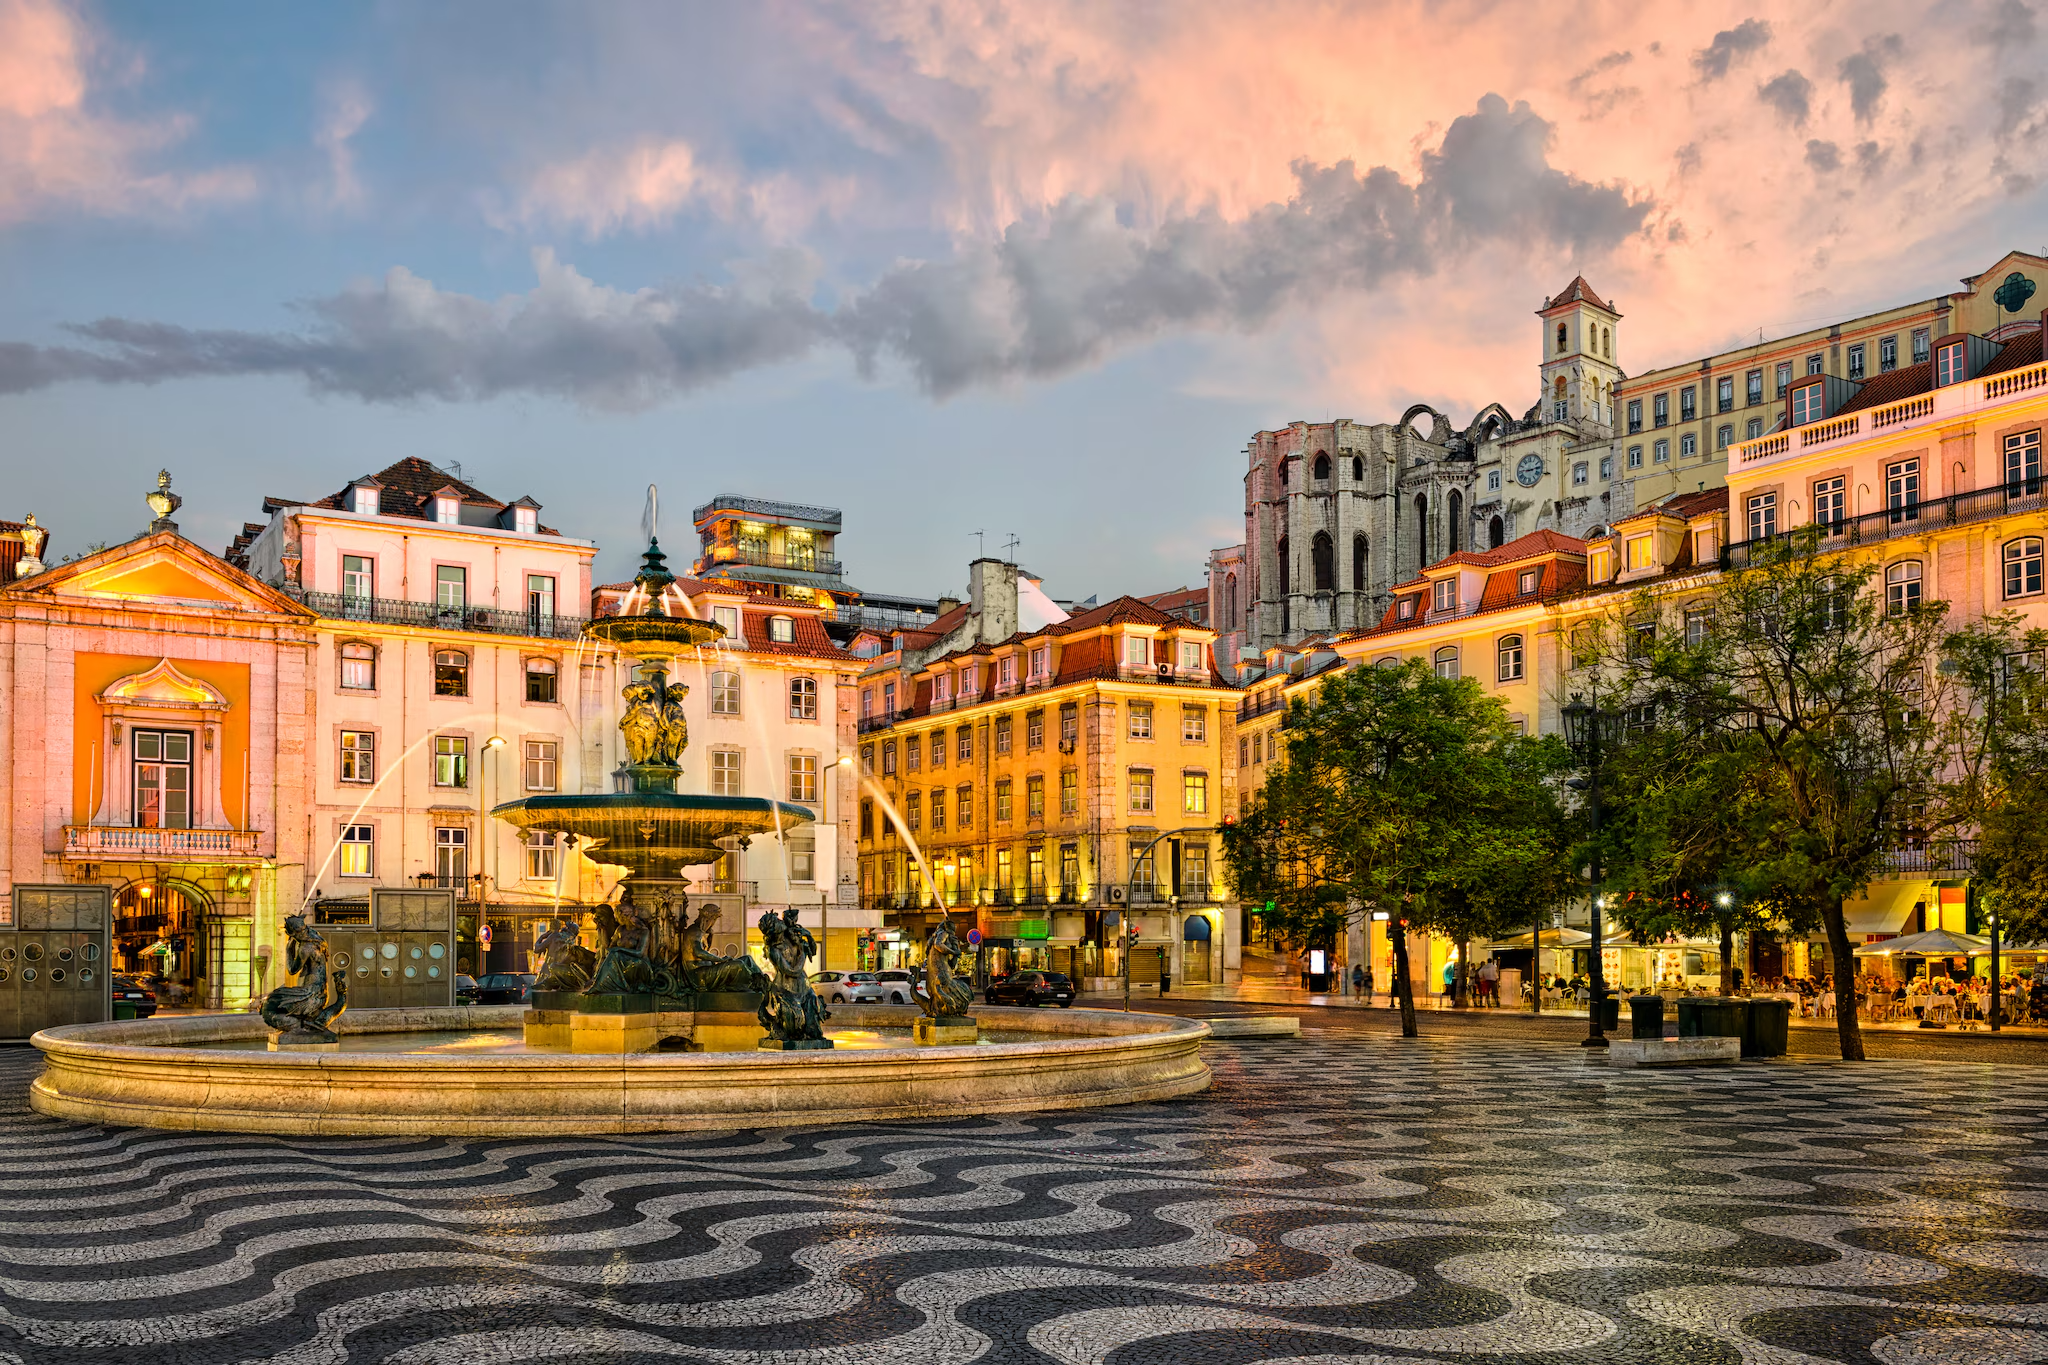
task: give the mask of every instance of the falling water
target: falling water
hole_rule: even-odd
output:
[[[428,731],[399,754],[398,759],[387,766],[343,824],[343,829],[354,823],[391,775],[401,770],[407,758],[423,744],[437,736],[438,731]],[[308,904],[338,852],[342,840],[338,835],[315,875],[308,884],[308,890],[301,906],[302,912]],[[473,710],[453,723],[460,724],[479,718],[484,714]]]
[[[861,786],[873,796],[905,842],[918,866],[934,904],[944,910],[944,904],[924,852],[889,798],[871,776],[862,773]]]

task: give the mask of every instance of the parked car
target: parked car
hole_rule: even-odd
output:
[[[140,977],[125,973],[115,973],[110,984],[116,1018],[149,1018],[157,1011],[157,996]]]
[[[821,971],[812,974],[810,979],[814,991],[829,1004],[870,1002],[876,998],[872,991],[875,981],[875,974],[871,972]],[[862,988],[868,988],[868,994],[861,995]]]
[[[872,980],[861,984],[851,998],[854,1003],[880,1003],[907,1004],[913,1002],[912,984],[914,977],[910,970],[890,969],[871,973]]]
[[[527,1003],[535,977],[530,973],[490,973],[479,978],[476,1003],[488,1005],[517,1004]]]
[[[1033,1006],[1056,1003],[1062,1007],[1072,1007],[1075,991],[1068,977],[1061,973],[1040,971],[1023,971],[992,980],[984,991],[985,998],[989,1004],[1011,1003]]]
[[[457,974],[454,984],[454,1002],[458,1005],[470,1005],[478,1003],[480,989],[478,981],[472,976],[465,974]]]

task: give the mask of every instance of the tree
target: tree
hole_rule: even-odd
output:
[[[1949,806],[1975,815],[1980,839],[1973,883],[1985,908],[1996,915],[2007,942],[2033,943],[2048,939],[2048,826],[2041,818],[2048,805],[2048,678],[2042,666],[2048,655],[2048,631],[2026,628],[2015,614],[1990,617],[1954,633],[1946,642],[1943,669],[1961,684],[1963,706],[1958,711],[1963,759],[1950,776]]]
[[[1329,942],[1353,920],[1379,909],[1387,913],[1404,1037],[1418,1033],[1410,980],[1407,933],[1416,927],[1463,939],[1495,933],[1518,888],[1545,895],[1564,846],[1552,777],[1564,761],[1561,744],[1515,736],[1499,700],[1487,697],[1474,681],[1439,678],[1417,660],[1398,668],[1356,668],[1327,678],[1310,704],[1297,699],[1285,720],[1286,751],[1222,842],[1236,886],[1274,905],[1269,921],[1307,942]]]

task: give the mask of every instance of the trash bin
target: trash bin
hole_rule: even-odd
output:
[[[1730,997],[1700,997],[1680,1000],[1680,1018],[1681,1036],[1745,1038],[1746,1001]],[[1694,1022],[1692,1032],[1684,1033],[1689,1012]]]
[[[1620,1026],[1619,1021],[1620,1001],[1617,994],[1609,993],[1604,999],[1598,1002],[1597,1015],[1603,1031],[1618,1031]]]
[[[118,1002],[113,1005],[113,1019],[117,1021],[131,1021],[137,1018],[135,1004]]]
[[[1660,995],[1644,994],[1631,997],[1629,1001],[1631,1016],[1631,1038],[1661,1040],[1663,1036],[1664,1000]]]
[[[1743,1002],[1745,1017],[1742,1052],[1744,1058],[1785,1056],[1788,1050],[1790,1002],[1776,999],[1752,999]]]
[[[1675,1002],[1679,1037],[1686,1038],[1701,1036],[1699,1025],[1699,1009],[1700,997],[1680,996]]]

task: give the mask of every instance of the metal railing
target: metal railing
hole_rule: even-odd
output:
[[[326,619],[372,624],[401,625],[436,630],[496,634],[548,639],[573,639],[581,636],[587,618],[528,610],[512,611],[476,606],[448,607],[433,603],[362,597],[347,594],[305,591],[297,599]]]
[[[891,712],[861,718],[858,723],[858,733],[865,734],[887,729],[899,723],[912,719],[915,714],[914,708],[906,708]]]
[[[1275,692],[1255,701],[1248,697],[1238,710],[1237,717],[1240,722],[1251,720],[1284,708],[1286,704],[1286,698],[1282,694]]]
[[[1902,845],[1885,851],[1881,856],[1880,866],[1887,872],[1901,874],[1915,874],[1974,871],[1979,843],[1974,839],[1940,839],[1917,844]]]
[[[750,902],[758,898],[758,881],[726,878],[706,878],[691,881],[688,885],[688,893],[693,896],[712,895],[737,895]]]
[[[65,830],[65,855],[99,858],[216,857],[252,857],[260,855],[261,831],[66,825]]]
[[[1198,671],[1180,672],[1170,668],[1161,673],[1156,665],[1103,664],[1060,674],[1056,681],[1062,684],[1079,681],[1112,680],[1207,688],[1218,686],[1206,665]]]
[[[729,495],[720,495],[693,510],[692,522],[700,522],[716,512],[727,511],[772,518],[777,517],[841,525],[843,515],[839,509],[803,505]]]
[[[726,563],[800,571],[836,577],[840,576],[842,568],[841,561],[810,554],[791,554],[729,546],[714,546],[702,556],[700,572]]]
[[[1820,536],[1822,548],[1831,549],[1932,533],[1945,527],[1990,520],[2007,515],[2048,511],[2048,479],[2037,478],[1895,508],[1889,508],[1843,520],[1812,524],[1789,531],[1730,544],[1723,555],[1724,568],[1744,568],[1754,562],[1760,547],[1784,544],[1796,537]]]

